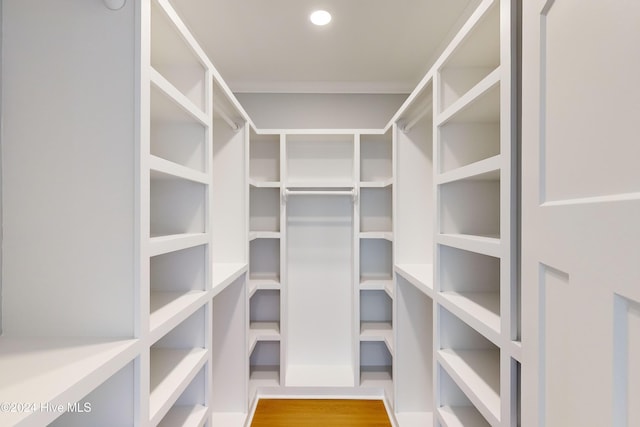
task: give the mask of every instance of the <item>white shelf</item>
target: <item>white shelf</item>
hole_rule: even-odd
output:
[[[460,234],[437,234],[436,239],[437,243],[469,251],[496,257],[501,257],[501,247],[500,238],[496,236],[484,236]]]
[[[149,403],[151,424],[156,425],[169,410],[206,362],[208,351],[202,348],[183,349],[151,348],[150,396]]]
[[[255,396],[257,389],[265,387],[280,387],[280,367],[276,365],[274,366],[252,366],[251,368],[249,386],[250,389],[249,396],[250,401]]]
[[[253,278],[249,280],[249,298],[258,290],[280,290],[281,287],[279,277],[275,276],[267,278]]]
[[[384,290],[390,298],[393,298],[393,278],[372,278],[362,277],[360,283],[360,290]]]
[[[252,231],[250,232],[249,233],[249,241],[251,241],[257,239],[278,239],[281,237],[281,233],[278,231]]]
[[[210,296],[206,291],[191,290],[193,291],[171,292],[156,292],[152,291],[150,294],[150,316],[149,320],[150,330],[150,340],[153,342],[160,338],[192,314],[199,308],[206,303]]]
[[[158,427],[201,427],[206,423],[209,412],[208,408],[202,405],[174,405],[169,411],[158,425]]]
[[[205,173],[190,168],[173,162],[154,155],[150,155],[149,160],[149,165],[151,172],[151,179],[175,178],[179,178],[203,184],[208,184],[209,180],[209,176]]]
[[[280,186],[280,182],[278,181],[266,181],[253,178],[249,178],[249,185],[256,188],[279,188]]]
[[[149,241],[149,248],[150,256],[154,256],[189,248],[202,245],[209,243],[209,235],[205,233],[185,233],[183,234],[165,235],[161,236],[151,237]]]
[[[437,409],[437,415],[443,427],[489,427],[490,425],[478,411],[473,406],[444,406]]]
[[[67,408],[67,404],[79,401],[132,360],[139,354],[138,340],[133,339],[121,340],[114,340],[83,338],[23,338],[2,336],[0,340],[0,402],[46,403]],[[0,412],[0,425],[47,425],[61,414],[54,411],[40,411],[39,405],[36,412]]]
[[[249,330],[249,353],[251,353],[255,347],[256,343],[260,341],[280,341],[280,327],[279,322],[251,322]]]
[[[372,342],[379,341],[384,342],[391,355],[394,355],[393,336],[393,328],[391,322],[361,322],[360,333],[360,340],[363,342]]]
[[[434,416],[432,412],[398,412],[394,415],[400,427],[433,427],[433,418]]]
[[[496,155],[447,172],[440,175],[436,180],[438,184],[443,184],[451,182],[466,180],[487,180],[496,181],[500,179],[501,155]]]
[[[325,180],[312,180],[306,181],[302,180],[288,181],[285,186],[286,188],[291,189],[311,188],[344,189],[351,189],[355,187],[354,180],[339,180],[327,179]]]
[[[368,366],[364,367],[361,367],[360,374],[360,387],[369,388],[378,388],[383,390],[388,400],[393,402],[393,381],[391,371],[391,366],[385,366],[377,367]]]
[[[388,178],[383,180],[369,181],[361,181],[360,184],[359,184],[361,188],[382,188],[391,186],[393,183],[393,179],[394,178],[390,177]]]
[[[243,274],[247,271],[248,265],[247,263],[218,263],[214,262],[212,268],[212,281],[213,297],[219,293]]]
[[[368,231],[364,232],[360,232],[358,236],[362,239],[382,239],[390,241],[393,241],[393,232],[389,231]]]
[[[399,274],[415,287],[428,296],[433,299],[434,294],[433,279],[433,264],[395,264],[395,271]]]
[[[150,80],[153,86],[159,89],[168,98],[192,117],[205,126],[210,126],[211,121],[202,110],[201,110],[188,98],[159,73],[151,67],[149,69]]]
[[[496,121],[499,117],[500,104],[499,99],[500,91],[499,86],[501,71],[500,66],[483,79],[442,113],[436,117],[436,124],[440,126],[446,123],[473,122],[489,122]]]
[[[443,349],[438,351],[438,360],[458,386],[492,425],[498,425],[500,418],[500,355],[499,350],[463,350]]]
[[[448,291],[439,293],[440,300],[440,304],[457,316],[494,343],[499,346],[500,338],[500,292],[458,292]]]

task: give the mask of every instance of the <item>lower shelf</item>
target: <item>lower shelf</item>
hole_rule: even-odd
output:
[[[66,408],[68,404],[81,400],[97,386],[105,381],[131,361],[138,353],[137,340],[112,340],[81,338],[34,338],[0,337],[0,402],[45,402],[55,406],[62,405]],[[37,411],[0,412],[0,425],[15,425],[23,423],[30,425],[47,425],[61,414],[55,411],[41,411],[38,407]]]
[[[150,397],[149,403],[151,424],[157,424],[164,416],[193,379],[197,373],[207,361],[207,350],[202,348],[183,349],[151,348]]]
[[[276,387],[280,387],[280,367],[276,365],[277,366],[252,366],[250,370],[249,389],[249,400],[251,401],[255,397],[256,393],[259,388]]]
[[[392,379],[391,366],[362,366],[360,373],[360,386],[364,388],[376,388],[384,390],[384,392],[388,402],[393,402],[393,383]]]
[[[443,427],[489,427],[490,425],[478,411],[472,406],[445,406],[438,408],[437,415]]]
[[[498,350],[459,350],[446,349],[438,351],[438,358],[441,365],[483,415],[494,424],[499,424],[500,416],[500,354]]]
[[[188,406],[184,405],[176,405],[169,411],[158,425],[158,427],[174,427],[178,426],[185,427],[201,427],[206,423],[209,412],[208,408],[202,405],[192,405]]]

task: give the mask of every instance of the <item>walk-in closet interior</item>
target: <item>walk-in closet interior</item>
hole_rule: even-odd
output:
[[[411,86],[369,93],[355,80],[351,89],[253,91],[249,81],[242,89],[232,66],[217,68],[213,25],[224,25],[227,0],[3,0],[2,5],[2,253],[0,365],[0,426],[248,427],[258,400],[280,397],[382,399],[394,427],[572,426],[571,395],[564,409],[543,394],[563,382],[543,373],[568,370],[573,362],[550,350],[563,340],[545,324],[545,294],[575,277],[556,264],[542,264],[541,276],[554,285],[524,291],[521,276],[521,112],[528,87],[523,65],[523,9],[547,40],[561,40],[556,23],[575,0],[524,3],[518,0],[399,1],[392,7],[435,11],[441,17],[428,21],[436,35]],[[616,298],[612,317],[624,333],[598,346],[613,347],[617,369],[599,385],[625,402],[639,395],[640,322],[637,285]],[[614,422],[596,425],[639,426],[640,414],[629,405],[613,403]],[[244,11],[252,31],[278,34],[281,22],[260,22],[248,5]],[[251,52],[240,50],[246,27],[225,53],[249,67]],[[391,64],[403,45],[377,45],[377,55]],[[547,70],[566,57],[550,50]],[[269,78],[275,72],[257,59],[255,65]],[[366,2],[349,0],[361,13],[368,12]],[[368,31],[375,32],[386,23],[371,19]],[[627,22],[640,22],[635,4]],[[272,3],[289,17],[285,0]],[[528,318],[531,346],[522,338]],[[330,73],[332,64],[307,64]],[[561,103],[539,91],[550,107]],[[630,277],[640,277],[636,267],[629,264]],[[538,217],[523,218],[532,228]],[[547,140],[559,137],[551,126]],[[575,329],[565,326],[567,340]]]

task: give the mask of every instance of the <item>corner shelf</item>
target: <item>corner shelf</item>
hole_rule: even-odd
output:
[[[391,231],[367,231],[363,232],[359,232],[359,238],[364,239],[383,239],[389,241],[393,241],[393,232]]]
[[[361,181],[358,185],[362,188],[385,188],[393,185],[393,178],[384,178],[386,179],[382,179],[374,181]]]
[[[361,277],[360,282],[359,289],[364,291],[365,290],[371,291],[376,290],[380,290],[385,291],[390,298],[393,298],[394,294],[393,290],[394,286],[393,278],[389,277],[390,278],[382,277],[384,278],[368,277]]]
[[[249,351],[252,352],[257,342],[264,341],[280,341],[280,326],[279,322],[271,322],[251,321],[249,329]]]
[[[360,342],[375,342],[379,341],[384,342],[388,349],[390,354],[394,355],[393,334],[393,328],[391,322],[376,322],[362,321],[360,329]]]
[[[279,188],[281,184],[279,181],[268,181],[253,178],[249,180],[249,184],[251,187],[260,188]]]
[[[250,231],[249,234],[249,241],[252,241],[258,239],[279,239],[281,235],[282,234],[278,231]]]

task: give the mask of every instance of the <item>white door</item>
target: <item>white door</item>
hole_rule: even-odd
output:
[[[522,324],[523,354],[522,389],[522,425],[571,427],[640,426],[640,2],[636,0],[523,0],[522,247]]]

